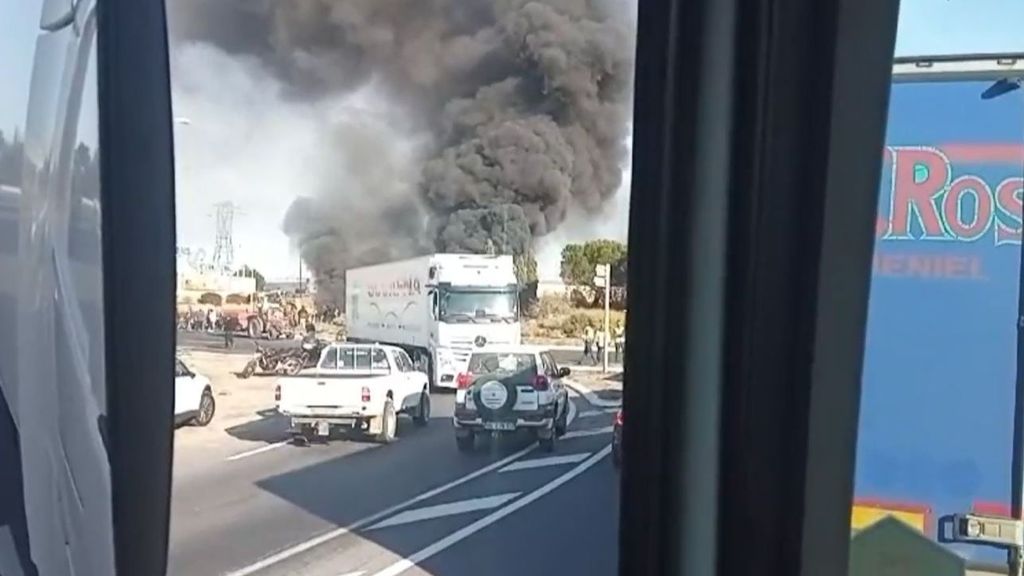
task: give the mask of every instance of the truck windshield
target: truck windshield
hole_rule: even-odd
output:
[[[506,322],[511,323],[518,320],[518,295],[512,291],[478,291],[446,290],[441,293],[440,308],[440,320],[444,322]]]

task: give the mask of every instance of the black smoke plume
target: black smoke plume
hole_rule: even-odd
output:
[[[620,187],[631,96],[635,0],[177,0],[167,3],[175,42],[206,41],[234,54],[257,59],[288,87],[288,98],[309,102],[375,85],[401,113],[393,119],[408,133],[427,137],[417,160],[419,174],[400,189],[378,194],[379,179],[340,190],[329,183],[294,203],[283,224],[319,281],[333,286],[347,267],[438,250],[460,252],[521,252],[564,221],[571,206],[595,214]]]

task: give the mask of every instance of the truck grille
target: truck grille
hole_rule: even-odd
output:
[[[474,350],[478,349],[474,344],[473,339],[452,339],[449,347],[452,351],[455,358],[460,362],[468,362],[470,356]],[[488,345],[508,345],[512,343],[506,339],[496,340],[492,340],[488,339]]]

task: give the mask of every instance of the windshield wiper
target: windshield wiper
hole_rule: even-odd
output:
[[[467,313],[449,313],[442,316],[442,321],[447,322],[453,322],[461,320],[467,322],[474,322],[474,317]]]
[[[483,318],[494,321],[501,321],[507,323],[512,323],[515,321],[515,317],[511,315],[505,315],[494,313],[488,313],[484,314],[481,314],[476,317]]]

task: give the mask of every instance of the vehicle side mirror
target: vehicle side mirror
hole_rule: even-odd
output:
[[[558,371],[558,375],[561,379],[562,378],[569,376],[571,372],[570,368],[566,367],[561,367]]]
[[[439,316],[439,309],[438,294],[436,290],[431,290],[429,294],[430,294],[430,300],[431,308],[430,312],[432,320],[437,320]]]

